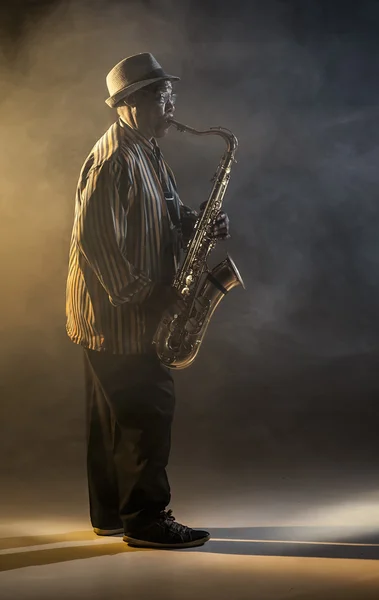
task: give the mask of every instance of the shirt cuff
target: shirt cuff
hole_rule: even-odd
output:
[[[113,306],[118,306],[124,303],[140,303],[144,301],[149,295],[154,285],[152,281],[144,274],[135,275],[135,279],[129,284],[123,288],[117,296],[109,296],[109,300]]]

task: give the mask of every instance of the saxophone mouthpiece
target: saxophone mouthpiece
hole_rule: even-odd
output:
[[[170,126],[171,126],[175,123],[174,122],[172,117],[167,117],[165,120],[167,125]]]

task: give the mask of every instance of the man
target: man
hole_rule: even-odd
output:
[[[182,204],[178,197],[174,176],[163,158],[155,139],[165,136],[169,128],[168,118],[173,117],[175,100],[172,83],[179,78],[167,74],[151,54],[143,53],[124,59],[111,70],[107,77],[109,96],[106,103],[117,110],[119,118],[97,142],[85,162],[81,172],[77,190],[67,286],[67,332],[72,341],[84,347],[87,407],[87,464],[91,522],[97,535],[111,535],[124,532],[124,540],[135,547],[176,548],[201,545],[209,539],[208,532],[189,528],[175,521],[171,511],[166,509],[170,501],[170,489],[166,472],[170,448],[170,436],[175,400],[171,371],[161,364],[152,346],[152,338],[163,312],[174,313],[181,309],[182,301],[171,284],[184,246],[194,225],[196,214]],[[228,217],[221,212],[212,235],[221,238],[228,237]]]

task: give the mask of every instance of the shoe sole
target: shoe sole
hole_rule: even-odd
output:
[[[93,528],[94,533],[95,533],[100,536],[110,536],[124,533],[124,529],[123,528],[113,529],[107,529]]]
[[[172,549],[176,549],[194,547],[204,545],[210,539],[210,535],[199,539],[188,542],[175,543],[169,544],[164,544],[155,542],[151,542],[137,539],[125,535],[123,538],[123,541],[127,542],[129,546],[134,547],[149,548]]]

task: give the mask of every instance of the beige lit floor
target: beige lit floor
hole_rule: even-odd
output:
[[[355,463],[345,454],[345,463],[338,461],[321,464],[320,456],[302,456],[302,464],[294,460],[285,464],[279,453],[275,456],[275,464],[260,464],[233,472],[214,468],[182,467],[177,457],[170,471],[173,495],[172,509],[178,521],[196,527],[209,529],[213,539],[203,547],[188,550],[164,551],[130,549],[120,537],[99,538],[91,530],[88,518],[87,486],[82,457],[75,472],[67,473],[60,469],[30,472],[30,476],[20,469],[10,477],[0,476],[0,600],[237,600],[379,600],[379,500],[377,454],[373,450],[368,457],[361,453]]]
[[[72,522],[46,521],[23,522],[2,524],[0,528],[0,600],[21,600],[126,599],[192,600],[196,599],[235,600],[297,599],[302,600],[379,600],[379,544],[373,543],[368,531],[347,536],[328,535],[326,528],[248,528],[212,529],[213,540],[200,549],[174,551],[132,550],[119,537],[101,538],[94,535],[84,520],[74,518]]]

